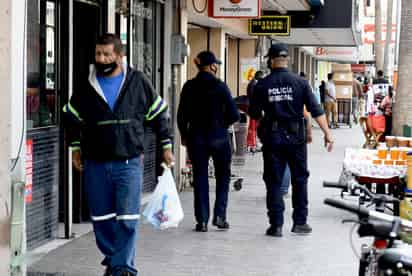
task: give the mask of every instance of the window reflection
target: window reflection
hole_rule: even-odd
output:
[[[56,123],[56,46],[55,35],[56,9],[54,1],[36,0],[32,1],[28,1],[28,8],[27,12],[28,16],[27,51],[27,122],[28,129],[53,125]]]
[[[133,42],[131,52],[132,64],[139,70],[143,72],[155,83],[154,68],[153,50],[155,43],[156,32],[154,18],[154,3],[151,1],[136,0],[132,2],[131,10],[132,18],[132,36]]]

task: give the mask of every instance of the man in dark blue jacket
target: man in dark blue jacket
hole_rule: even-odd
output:
[[[313,230],[307,223],[308,208],[307,185],[309,174],[307,167],[307,161],[306,130],[304,120],[304,105],[318,123],[325,135],[325,144],[331,151],[333,142],[323,110],[317,102],[308,82],[300,77],[288,71],[288,47],[283,44],[273,44],[270,49],[268,55],[268,65],[271,70],[271,74],[259,81],[254,90],[249,109],[250,116],[255,119],[262,119],[259,127],[258,134],[263,144],[264,170],[263,178],[266,184],[267,192],[267,207],[270,226],[266,233],[268,235],[278,237],[282,236],[284,204],[281,188],[282,180],[287,164],[291,172],[293,215],[293,225],[292,232],[299,234],[309,234]]]
[[[209,219],[209,194],[208,171],[209,160],[211,156],[214,162],[216,182],[216,198],[212,223],[220,229],[228,229],[229,227],[226,217],[230,177],[231,155],[232,155],[228,131],[228,127],[238,120],[240,116],[228,88],[216,75],[220,62],[211,51],[205,51],[198,54],[195,62],[200,72],[195,78],[186,82],[182,90],[177,116],[177,120],[182,139],[182,144],[186,146],[192,163],[194,180],[194,207],[197,224],[195,230],[199,232],[206,232]]]
[[[166,104],[155,91],[150,83],[143,73],[126,66],[122,61],[122,47],[120,39],[112,34],[105,34],[97,40],[95,52],[95,64],[91,64],[89,77],[85,76],[84,85],[80,91],[75,91],[67,105],[63,108],[68,140],[73,152],[73,163],[76,168],[84,171],[84,182],[97,245],[104,257],[102,264],[107,267],[104,276],[134,276],[138,274],[134,264],[138,234],[137,228],[140,215],[140,195],[143,168],[142,159],[144,135],[144,124],[148,123],[152,125],[160,138],[163,149],[163,156],[166,163],[171,166],[173,159],[169,128],[166,113]]]

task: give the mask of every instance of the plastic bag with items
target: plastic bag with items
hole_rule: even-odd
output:
[[[184,215],[183,211],[177,190],[173,176],[170,168],[164,166],[164,170],[163,174],[159,178],[159,182],[154,191],[148,203],[143,212],[143,216],[145,217],[145,222],[150,223],[157,229],[161,229],[161,230],[173,227],[178,227],[179,223],[183,220]]]

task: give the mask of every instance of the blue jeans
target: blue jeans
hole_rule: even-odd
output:
[[[137,271],[134,266],[134,260],[136,252],[136,244],[138,236],[138,223],[140,216],[140,193],[142,178],[142,166],[140,156],[129,160],[102,162],[98,162],[90,160],[85,160],[84,167],[84,175],[85,187],[95,234],[97,246],[105,257],[101,264],[112,268],[112,276],[119,276],[122,271],[128,271],[133,275],[137,275]]]
[[[281,193],[284,195],[288,193],[290,183],[291,179],[291,174],[290,169],[288,165],[286,165],[285,171],[283,177],[281,187]]]

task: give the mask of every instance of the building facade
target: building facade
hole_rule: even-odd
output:
[[[223,63],[218,73],[219,77],[227,83],[234,97],[246,94],[246,87],[250,78],[249,69],[267,69],[263,57],[271,43],[280,41],[290,44],[291,70],[306,73],[313,86],[319,78],[319,61],[314,47],[328,45],[356,45],[356,38],[353,32],[353,19],[333,25],[327,20],[333,20],[327,15],[337,4],[352,18],[353,11],[352,1],[326,0],[323,7],[320,1],[285,0],[276,2],[266,0],[262,1],[262,14],[283,14],[306,19],[297,21],[289,37],[259,37],[248,35],[248,19],[219,19],[208,17],[206,0],[176,0],[170,1],[152,0],[13,0],[13,34],[6,38],[11,42],[10,54],[11,60],[11,136],[10,154],[18,177],[26,182],[26,236],[28,251],[32,250],[58,237],[58,228],[64,226],[64,238],[72,238],[72,224],[88,220],[87,203],[83,192],[82,175],[71,168],[71,153],[65,142],[61,116],[61,109],[74,91],[81,89],[79,79],[88,74],[88,65],[94,61],[94,46],[97,36],[108,31],[120,35],[125,51],[125,62],[145,73],[152,82],[155,88],[169,104],[169,111],[175,135],[175,151],[177,159],[175,171],[177,182],[186,156],[176,129],[175,116],[180,91],[186,80],[194,77],[197,72],[192,60],[202,50],[212,50]],[[156,185],[157,165],[159,161],[159,151],[156,146],[157,139],[151,130],[147,130],[144,158],[144,176],[143,193],[150,193]],[[183,54],[176,60],[176,45],[189,48],[187,55]],[[336,27],[343,36],[328,36]],[[176,38],[183,38],[182,44],[176,44]],[[314,37],[306,36],[309,27]],[[352,3],[342,6],[342,2]]]

